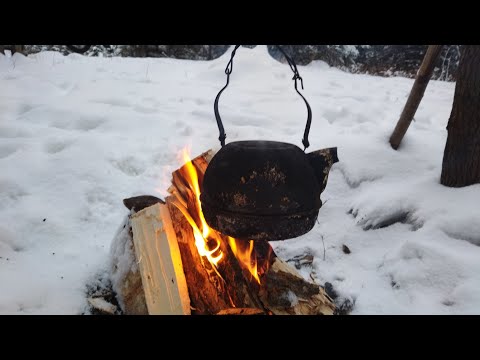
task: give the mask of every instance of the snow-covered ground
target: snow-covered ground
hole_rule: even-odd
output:
[[[218,132],[213,114],[213,99],[226,80],[224,72],[230,52],[211,62],[166,59],[95,58],[46,52],[27,57],[17,54],[12,57],[0,56],[0,313],[55,314],[79,314],[86,309],[85,286],[100,271],[106,271],[112,238],[128,211],[122,204],[123,198],[141,194],[165,195],[171,172],[181,165],[180,150],[190,144],[194,156],[209,148],[218,149]],[[432,81],[399,151],[390,149],[388,138],[405,103],[413,80],[348,74],[316,62],[299,69],[304,79],[305,94],[314,111],[309,150],[337,146],[340,162],[332,167],[317,225],[311,232],[294,240],[272,243],[280,256],[287,259],[307,252],[314,254],[313,275],[318,283],[330,282],[342,298],[355,300],[354,314],[480,314],[480,184],[456,190],[439,185],[442,157],[447,134],[445,129],[453,100],[454,83]],[[294,90],[289,67],[278,63],[268,55],[263,45],[253,49],[238,50],[230,86],[222,96],[220,108],[229,141],[263,139],[292,142],[300,146],[306,117],[305,106]],[[349,255],[341,251],[344,244],[352,251]]]

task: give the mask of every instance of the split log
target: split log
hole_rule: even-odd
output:
[[[127,315],[148,315],[148,312],[142,280],[138,267],[137,257],[134,249],[131,218],[136,212],[157,203],[164,203],[164,201],[154,196],[138,196],[122,200],[124,204],[131,212],[125,219],[117,232],[111,245],[111,272],[112,287],[123,313]]]
[[[167,206],[157,203],[138,212],[132,216],[132,228],[135,251],[139,260],[139,265],[146,302],[149,314],[156,315],[166,314],[179,315],[190,314],[190,301],[180,254],[173,227]]]
[[[141,244],[144,240],[153,245],[161,235],[164,241],[172,248],[176,241],[181,260],[181,265],[188,291],[187,296],[177,296],[177,300],[181,299],[185,309],[185,302],[188,297],[192,314],[221,314],[225,315],[238,314],[334,314],[335,307],[332,301],[321,287],[306,280],[294,269],[277,257],[268,242],[255,241],[254,246],[258,263],[262,265],[259,272],[261,282],[258,284],[235,256],[228,242],[227,237],[212,230],[212,238],[219,242],[219,251],[223,256],[216,269],[199,253],[195,243],[193,229],[184,215],[185,209],[189,210],[187,214],[195,224],[200,225],[197,200],[187,178],[186,167],[184,166],[172,174],[172,185],[169,190],[172,195],[165,199],[166,204],[155,204],[136,213],[132,210],[132,222],[138,222],[140,228],[151,229],[144,232],[134,230],[133,235],[134,247],[133,252],[139,264],[138,271],[141,276],[146,302],[151,302],[153,296],[166,296],[166,292],[159,291],[154,295],[154,285],[147,283],[152,280],[148,276],[164,277],[163,273],[152,268],[151,264],[144,264],[152,253],[158,258],[167,256],[158,252],[158,248]],[[191,161],[196,170],[200,187],[203,180],[203,175],[213,154],[212,152],[207,152]],[[125,300],[118,303],[126,305]],[[150,303],[147,311],[151,313]],[[173,289],[177,295],[179,289]],[[153,212],[152,207],[158,210]],[[157,262],[160,267],[162,262]]]

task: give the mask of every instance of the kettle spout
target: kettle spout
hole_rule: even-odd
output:
[[[333,164],[339,161],[337,153],[337,147],[318,150],[307,154],[307,157],[313,169],[318,182],[321,188],[321,192],[323,192],[327,184],[328,176],[330,170]]]

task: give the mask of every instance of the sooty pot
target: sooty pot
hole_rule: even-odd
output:
[[[205,172],[200,200],[205,219],[209,226],[226,235],[241,239],[265,240],[269,241],[290,239],[305,234],[313,228],[322,204],[320,196],[325,188],[331,166],[338,161],[336,148],[323,149],[307,154],[296,145],[282,142],[268,141],[237,141],[225,145],[225,133],[218,110],[218,101],[221,94],[228,84],[233,65],[233,58],[239,46],[236,45],[226,70],[227,83],[217,95],[214,106],[215,114],[220,133],[220,140],[222,147],[212,159]],[[294,62],[280,49],[294,72],[295,88],[307,105],[308,115],[303,141],[305,148],[309,147],[308,134],[311,122],[311,108],[297,88],[297,80],[301,80]]]

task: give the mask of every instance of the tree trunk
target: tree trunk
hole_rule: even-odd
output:
[[[441,184],[451,187],[462,187],[477,183],[480,183],[480,45],[466,45],[462,47],[453,105],[447,128],[448,132],[448,136],[444,152],[441,179]]]
[[[423,97],[426,88],[434,70],[436,61],[442,49],[442,45],[429,45],[426,53],[417,75],[409,96],[401,115],[393,132],[390,138],[390,143],[393,149],[397,150],[401,142],[409,127],[414,116]]]

